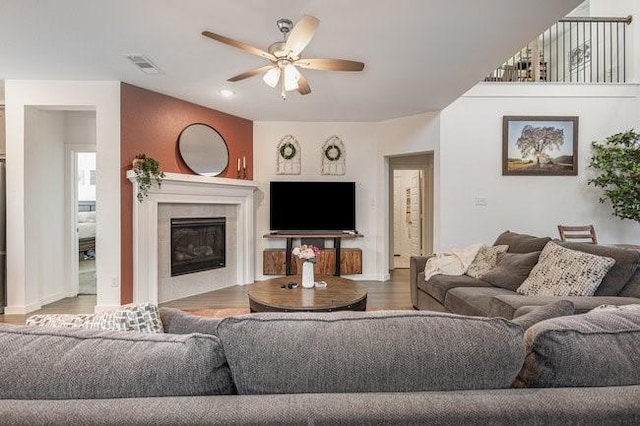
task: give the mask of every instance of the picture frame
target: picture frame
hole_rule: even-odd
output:
[[[503,116],[503,138],[502,175],[525,176],[576,176],[578,172],[578,130],[579,118],[575,116]]]

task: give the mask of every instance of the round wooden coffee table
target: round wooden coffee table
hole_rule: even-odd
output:
[[[333,276],[315,276],[316,281],[325,281],[328,285],[323,288],[315,287],[311,289],[306,289],[301,286],[301,277],[297,275],[276,278],[258,282],[252,284],[248,292],[250,308],[251,312],[327,312],[343,310],[363,311],[366,309],[367,291],[366,286],[345,278]],[[288,284],[292,282],[297,283],[298,288],[288,288]]]

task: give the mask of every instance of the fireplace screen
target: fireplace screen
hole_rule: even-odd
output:
[[[225,267],[225,218],[177,218],[171,220],[171,276],[181,275]]]

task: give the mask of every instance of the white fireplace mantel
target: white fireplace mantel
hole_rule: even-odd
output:
[[[126,176],[133,184],[133,293],[134,303],[148,302],[158,304],[158,205],[164,203],[234,205],[238,206],[237,253],[236,284],[249,284],[254,282],[255,248],[255,234],[254,229],[255,217],[253,199],[257,184],[253,181],[180,174],[176,173],[166,173],[159,186],[154,184],[148,191],[148,195],[141,203],[137,199],[138,192],[135,173],[129,169]]]

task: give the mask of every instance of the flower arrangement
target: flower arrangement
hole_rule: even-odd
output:
[[[295,247],[292,251],[292,254],[298,257],[304,262],[308,262],[315,263],[316,259],[320,252],[319,248],[315,246],[311,245],[303,245],[299,247]]]

